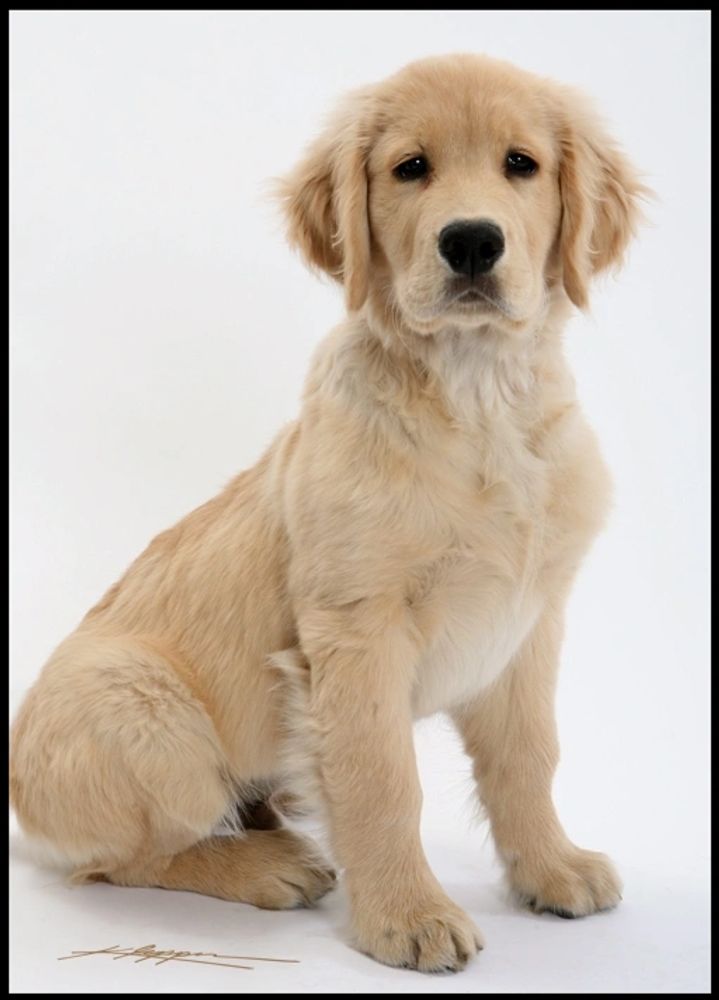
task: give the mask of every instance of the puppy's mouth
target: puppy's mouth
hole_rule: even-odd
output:
[[[496,281],[491,276],[472,281],[468,279],[454,280],[447,289],[445,301],[445,308],[464,313],[486,311],[498,312],[512,319],[512,311],[501,295]]]
[[[480,326],[485,327],[496,323],[500,326],[514,328],[524,321],[503,296],[495,276],[485,275],[473,278],[461,277],[446,280],[439,295],[423,309],[413,308],[411,303],[402,303],[400,307],[412,326],[420,332],[436,332],[448,325],[473,328]]]

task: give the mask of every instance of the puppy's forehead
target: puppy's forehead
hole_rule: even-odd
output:
[[[518,143],[551,144],[553,137],[553,118],[544,83],[541,79],[494,61],[476,57],[457,57],[450,59],[429,60],[410,65],[380,86],[377,93],[377,104],[382,146],[386,148],[414,137],[416,142],[429,146],[439,144],[452,146]]]

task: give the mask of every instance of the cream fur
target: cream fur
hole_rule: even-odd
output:
[[[606,512],[609,482],[592,433],[582,417],[562,352],[561,331],[572,304],[585,306],[592,276],[619,262],[636,223],[641,184],[585,103],[567,89],[483,57],[427,59],[349,97],[281,189],[291,239],[308,261],[344,283],[350,315],[315,352],[298,421],[285,428],[255,467],[237,476],[222,493],[156,539],[54,653],[19,711],[12,733],[11,795],[23,828],[70,860],[78,877],[194,890],[271,907],[313,902],[331,887],[333,877],[309,842],[278,827],[267,807],[304,796],[321,801],[350,896],[356,945],[383,962],[431,971],[461,968],[481,945],[479,932],[433,878],[419,840],[420,791],[412,743],[412,719],[439,711],[451,713],[462,735],[511,885],[533,907],[575,916],[612,906],[619,900],[619,881],[606,857],[577,849],[565,836],[550,799],[557,749],[552,705],[564,606],[573,576]],[[505,232],[506,250],[495,269],[498,305],[456,305],[447,299],[448,268],[437,252],[437,233],[455,218],[493,218]],[[401,183],[392,172],[398,161],[421,152],[433,165],[430,179]],[[540,163],[532,178],[508,178],[502,169],[507,151],[519,147]],[[262,806],[262,829],[236,807],[238,801]],[[250,828],[234,838],[212,836],[221,822]]]

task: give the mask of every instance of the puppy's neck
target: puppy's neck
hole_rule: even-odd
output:
[[[566,369],[561,356],[561,332],[568,310],[563,297],[549,294],[542,315],[524,329],[510,333],[486,320],[478,323],[476,328],[448,327],[435,333],[421,333],[412,329],[395,310],[380,309],[370,300],[363,311],[362,319],[368,330],[382,345],[390,365],[403,367],[409,378],[423,385],[443,406],[451,420],[465,426],[473,426],[498,419],[509,411],[530,413],[540,406],[543,379],[549,371],[555,376]]]

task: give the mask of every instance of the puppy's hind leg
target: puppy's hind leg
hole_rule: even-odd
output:
[[[73,868],[78,876],[99,876],[138,859],[173,855],[209,836],[220,819],[229,812],[234,796],[233,783],[221,743],[205,705],[179,674],[173,652],[133,637],[110,637],[81,632],[59,647],[25,700],[13,727],[11,757],[11,798],[24,832]]]
[[[313,905],[334,886],[335,874],[320,857],[311,841],[286,829],[262,830],[253,829],[240,836],[220,836],[208,838],[175,855],[123,866],[105,874],[105,879],[117,885],[134,886],[150,886],[196,892],[229,900],[243,902],[267,909],[283,909]]]
[[[241,827],[262,826],[235,836],[212,836],[219,823],[237,809],[237,788],[212,719],[200,698],[184,681],[172,650],[160,650],[158,644],[127,637],[102,637],[79,634],[61,646],[24,703],[13,730],[11,777],[13,802],[24,829],[72,866],[75,881],[105,880],[120,885],[153,886],[199,892],[269,908],[283,908],[313,903],[331,888],[335,877],[309,841],[281,827],[278,818],[262,799],[242,802],[237,818]]]

